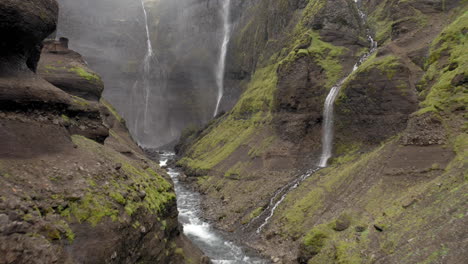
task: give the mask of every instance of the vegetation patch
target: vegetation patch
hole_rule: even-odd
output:
[[[421,95],[424,99],[421,103],[421,108],[417,114],[423,114],[429,112],[445,112],[449,113],[454,112],[464,112],[468,103],[467,85],[468,75],[468,53],[465,51],[468,50],[468,13],[465,12],[445,29],[434,41],[432,45],[427,67],[429,67],[420,85]],[[441,64],[440,62],[442,57],[448,57],[448,63]],[[428,89],[429,84],[434,84]]]
[[[124,120],[117,111],[109,102],[102,98],[100,99],[100,103],[106,107],[109,111],[120,123],[124,122]]]
[[[70,221],[74,219],[80,222],[88,222],[94,226],[102,222],[104,218],[108,218],[113,221],[121,221],[123,212],[131,216],[140,209],[144,209],[148,212],[157,215],[163,211],[168,204],[172,204],[176,198],[171,184],[152,169],[150,168],[144,170],[134,165],[132,161],[120,154],[115,152],[105,150],[102,146],[95,142],[84,137],[76,135],[72,137],[73,142],[81,148],[97,153],[101,156],[106,157],[109,161],[122,164],[122,170],[128,178],[128,181],[117,181],[115,179],[104,185],[90,184],[87,192],[84,197],[76,201],[71,201],[67,208],[58,208],[61,215],[68,218]]]
[[[93,73],[86,71],[84,68],[80,67],[73,67],[68,69],[69,72],[72,72],[85,79],[89,81],[95,82],[99,82],[101,80],[99,76]]]

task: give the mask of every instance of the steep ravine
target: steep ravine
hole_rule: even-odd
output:
[[[0,6],[0,109],[0,263],[35,263],[39,264],[50,263],[210,263],[209,259],[181,233],[174,189],[170,177],[155,163],[148,159],[132,139],[123,120],[111,105],[101,98],[103,83],[99,75],[89,68],[81,55],[69,49],[67,39],[42,41],[55,30],[59,11],[56,0],[1,0]]]
[[[213,263],[218,264],[228,263],[231,264],[263,264],[270,263],[268,260],[264,259],[245,247],[238,241],[233,241],[233,237],[225,232],[221,232],[215,228],[209,223],[206,220],[202,219],[200,207],[200,195],[185,184],[181,179],[185,176],[176,168],[172,167],[175,156],[173,152],[161,152],[159,156],[160,166],[166,168],[174,183],[177,197],[177,203],[179,214],[179,220],[183,227],[184,233],[210,258]]]
[[[465,53],[468,29],[466,1],[394,1],[357,1],[368,22],[366,26],[354,1],[265,1],[247,4],[241,2],[233,4],[233,29],[227,57],[226,81],[231,87],[239,87],[240,98],[232,109],[202,129],[187,131],[176,149],[182,157],[178,162],[188,175],[188,179],[201,193],[205,216],[215,222],[218,227],[232,232],[246,243],[283,263],[462,263],[468,254],[464,247],[467,233],[462,231],[467,223],[465,203],[467,155],[466,121],[467,59]],[[379,44],[379,48],[344,81],[334,104],[334,141],[329,166],[310,176],[285,196],[259,234],[254,234],[258,227],[251,222],[271,210],[271,200],[287,186],[291,186],[320,160],[322,127],[324,122],[323,105],[330,88],[349,73],[360,56],[369,51],[366,34],[370,32]]]

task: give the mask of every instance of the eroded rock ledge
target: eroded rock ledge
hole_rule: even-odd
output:
[[[67,49],[63,43],[47,41],[40,64],[39,59],[43,39],[55,30],[58,8],[55,0],[5,0],[0,3],[0,126],[0,222],[0,263],[203,263],[210,262],[181,232],[173,187],[169,178],[157,165],[145,157],[128,133],[124,121],[111,106],[100,97],[103,87],[100,77],[87,67],[79,54]]]

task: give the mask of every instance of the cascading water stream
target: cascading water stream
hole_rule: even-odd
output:
[[[331,158],[332,154],[333,141],[334,133],[334,104],[343,84],[348,77],[357,70],[360,65],[377,49],[377,43],[372,37],[369,29],[367,29],[367,37],[370,43],[370,48],[369,52],[361,56],[358,61],[354,66],[352,71],[346,77],[342,79],[336,84],[332,87],[325,101],[324,110],[324,119],[322,131],[322,152],[319,164],[319,167],[327,167],[328,160]],[[359,0],[354,0],[358,6],[358,11],[361,18],[363,21],[365,19],[365,15],[359,8]]]
[[[179,221],[183,226],[183,231],[211,260],[215,264],[265,264],[269,262],[259,257],[252,253],[248,253],[245,249],[226,239],[223,233],[217,231],[208,223],[199,217],[200,210],[199,206],[200,198],[199,194],[183,186],[179,179],[180,173],[176,170],[172,168],[168,168],[168,172],[174,183],[177,200],[177,205],[179,213]],[[161,167],[166,166],[169,160],[173,159],[176,154],[167,152],[160,155],[160,163]]]
[[[221,101],[223,97],[224,91],[224,77],[225,71],[226,57],[228,46],[230,39],[231,28],[230,19],[230,6],[231,0],[224,0],[222,11],[223,23],[223,39],[220,51],[220,54],[216,72],[216,82],[218,90],[217,100],[216,107],[214,113],[215,117],[218,113]]]
[[[327,167],[327,164],[332,155],[333,133],[334,128],[333,123],[334,104],[344,82],[357,70],[359,66],[369,58],[371,54],[373,54],[377,48],[377,43],[373,38],[369,29],[367,29],[367,35],[370,45],[369,52],[362,55],[354,66],[351,72],[332,87],[325,101],[324,112],[324,121],[322,131],[322,151],[318,168],[313,169],[308,171],[288,184],[279,189],[270,200],[267,208],[258,216],[252,220],[249,224],[250,225],[258,219],[263,218],[263,223],[257,228],[256,233],[259,234],[273,216],[275,211],[284,200],[287,194],[298,187],[302,182],[321,169]],[[359,0],[355,0],[355,2],[358,6],[358,11],[362,20],[365,20],[365,15],[359,8]]]

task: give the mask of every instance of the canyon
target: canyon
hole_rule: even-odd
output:
[[[0,263],[285,263],[311,264],[316,263],[465,263],[467,256],[467,179],[468,1],[462,0],[45,0],[4,0],[0,1],[0,163]]]

